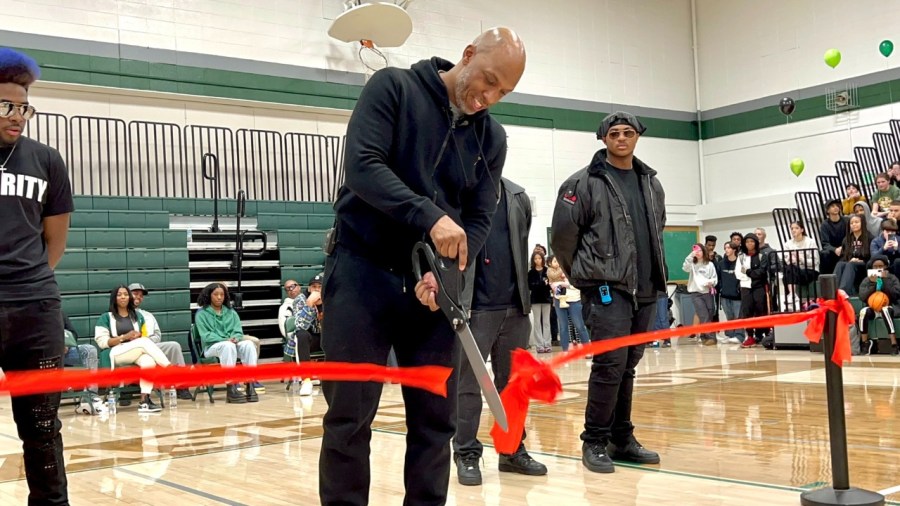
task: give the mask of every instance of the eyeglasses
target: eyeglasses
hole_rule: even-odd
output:
[[[621,136],[623,136],[626,138],[632,138],[638,133],[634,130],[628,129],[630,130],[618,131],[609,131],[608,136],[614,139],[616,139]]]
[[[296,284],[291,284],[286,286],[285,285],[285,290],[288,291],[290,291],[296,288],[298,288],[298,285]]]
[[[36,112],[36,109],[31,104],[17,104],[7,101],[0,101],[0,118],[8,118],[14,115],[17,110],[26,121],[32,118]]]

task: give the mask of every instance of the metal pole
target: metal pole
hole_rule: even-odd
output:
[[[845,490],[849,488],[849,475],[843,389],[842,368],[831,360],[835,346],[835,337],[837,322],[837,314],[829,311],[826,317],[823,339],[823,344],[825,363],[826,385],[831,455],[833,488],[837,490]],[[836,298],[835,276],[830,275],[820,277],[820,287],[824,299],[831,300]]]
[[[884,497],[878,493],[850,487],[843,388],[842,368],[831,360],[834,350],[837,325],[837,314],[829,311],[826,316],[826,321],[823,334],[823,346],[825,365],[828,421],[829,427],[833,486],[801,493],[801,505],[806,506],[844,505],[873,506],[880,506],[884,504]],[[837,296],[836,283],[834,275],[821,275],[818,280],[820,293],[825,300],[834,300]]]

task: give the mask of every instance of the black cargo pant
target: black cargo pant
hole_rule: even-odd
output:
[[[459,355],[458,339],[441,311],[432,312],[415,298],[415,280],[410,270],[386,269],[339,246],[326,260],[323,296],[328,306],[327,323],[322,335],[322,345],[327,361],[340,362],[385,364],[392,346],[400,367],[436,365],[456,368]],[[323,382],[323,391],[329,407],[322,421],[324,430],[319,466],[319,492],[322,505],[364,505],[369,503],[371,425],[376,413],[383,384],[372,382]],[[448,383],[448,397],[442,397],[420,389],[403,387],[402,392],[406,408],[407,437],[404,471],[405,505],[441,505],[446,502],[451,462],[450,442],[456,427],[457,380],[455,371]]]
[[[12,410],[19,437],[23,442],[23,456],[26,478],[29,488],[28,505],[68,505],[68,499],[60,421],[58,417],[60,393],[12,397]],[[0,366],[5,372],[40,369],[63,368],[62,359],[65,349],[60,301],[52,299],[0,305]]]
[[[634,427],[631,420],[635,369],[644,353],[644,345],[620,348],[606,353],[593,356],[588,391],[584,430],[580,438],[587,443],[626,443],[633,435]],[[610,304],[602,305],[598,289],[582,290],[583,311],[590,333],[592,342],[605,340],[649,331],[656,317],[657,305],[655,301],[640,304],[636,310],[631,294],[611,289],[612,300]]]

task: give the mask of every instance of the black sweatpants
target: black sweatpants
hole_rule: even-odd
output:
[[[593,356],[589,382],[584,430],[580,437],[583,441],[593,443],[606,443],[610,441],[621,444],[627,442],[633,435],[634,428],[631,418],[635,370],[644,352],[644,344],[619,349]],[[630,294],[616,290],[611,290],[612,302],[604,306],[600,301],[599,293],[597,289],[582,291],[583,310],[592,342],[649,331],[656,318],[657,305],[655,301],[639,305],[636,310]]]
[[[296,348],[295,352],[297,355],[298,361],[311,361],[311,353],[321,351],[321,334],[315,334],[311,333],[307,330],[297,328],[295,332],[296,344]]]
[[[23,442],[23,460],[29,491],[28,505],[68,505],[67,484],[64,465],[61,423],[58,417],[60,393],[38,395],[12,397],[12,411],[19,437]],[[63,368],[62,359],[65,351],[60,300],[46,300],[0,305],[0,367],[6,372],[12,371]]]
[[[746,318],[764,316],[769,314],[767,298],[767,286],[750,288],[741,288],[741,318]],[[747,328],[747,337],[754,336],[757,342],[761,342],[768,329],[764,328]]]
[[[386,269],[339,246],[326,260],[323,298],[328,304],[327,322],[321,339],[327,361],[339,362],[385,364],[392,346],[400,367],[435,365],[456,368],[459,356],[458,338],[441,311],[432,312],[418,301],[414,293],[415,280],[411,272]],[[323,382],[323,390],[328,406],[323,422],[324,431],[319,463],[319,494],[322,505],[364,505],[369,503],[371,425],[376,413],[383,385],[375,382]],[[448,397],[442,397],[420,389],[403,387],[402,392],[406,408],[407,445],[404,469],[405,505],[441,505],[446,502],[451,462],[450,442],[456,427],[457,380],[455,370],[448,383]]]

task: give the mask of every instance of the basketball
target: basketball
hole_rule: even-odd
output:
[[[890,301],[888,297],[884,292],[880,291],[876,291],[869,297],[867,303],[874,311],[879,312],[886,306],[890,304]]]

